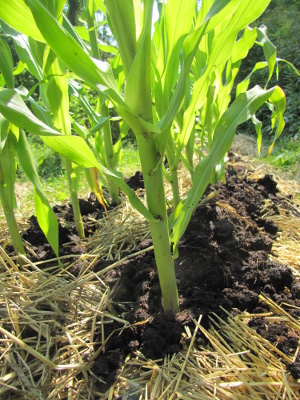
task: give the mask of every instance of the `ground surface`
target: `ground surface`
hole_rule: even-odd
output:
[[[142,322],[133,328],[114,333],[106,345],[106,354],[100,354],[94,365],[93,372],[108,384],[98,388],[102,391],[111,384],[122,365],[125,355],[138,349],[148,358],[157,359],[166,354],[180,351],[183,330],[185,325],[195,326],[193,320],[203,315],[201,324],[208,329],[210,313],[215,313],[226,319],[225,309],[235,314],[246,310],[252,313],[262,313],[268,310],[267,306],[259,301],[259,294],[263,293],[289,312],[288,303],[300,307],[300,285],[294,279],[290,268],[272,259],[272,245],[278,230],[269,215],[278,214],[278,207],[285,208],[287,213],[295,213],[294,218],[300,218],[298,213],[290,209],[288,199],[280,194],[272,177],[268,175],[256,181],[249,180],[244,170],[237,169],[230,167],[227,173],[226,184],[220,183],[207,189],[206,195],[214,193],[210,200],[197,208],[179,247],[179,257],[176,261],[176,272],[180,302],[180,313],[173,315],[162,313],[160,291],[153,253],[147,252],[108,272],[104,277],[106,282],[111,286],[113,293],[112,303],[116,312],[131,323]],[[268,322],[263,318],[251,319],[251,327],[275,346],[284,354],[293,355],[298,347],[298,338],[284,323]],[[79,253],[83,251],[83,244],[63,245],[76,239],[69,206],[55,208],[61,220],[60,234],[61,255]],[[33,251],[31,256],[34,261],[51,258],[53,255],[36,224],[36,219],[32,217],[30,226],[24,236]],[[80,200],[87,235],[91,235],[95,229],[95,221],[105,214],[93,196],[88,201]],[[296,362],[287,365],[287,369],[295,380],[300,376],[299,357]],[[105,337],[122,326],[115,322],[105,326]],[[137,174],[136,179],[131,179],[130,183],[135,189],[142,184],[141,176]],[[94,265],[95,271],[99,271],[108,265],[106,261],[100,261]],[[149,247],[152,243],[150,239],[140,243],[138,250]],[[197,339],[199,345],[206,346],[206,339],[199,333]],[[101,340],[101,332],[96,332],[95,341]],[[300,313],[294,310],[293,317],[299,317]],[[78,271],[74,268],[75,275],[80,269],[78,264]],[[269,217],[265,218],[267,211]]]

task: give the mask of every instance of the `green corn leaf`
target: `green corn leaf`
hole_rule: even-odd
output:
[[[83,167],[87,168],[96,167],[101,170],[101,168],[99,164],[92,151],[86,143],[81,137],[77,136],[65,135],[59,136],[51,136],[53,137],[45,136],[41,136],[41,138],[44,142],[47,145],[53,150],[62,156]]]
[[[261,14],[270,2],[270,0],[265,0],[258,2],[254,0],[251,0],[247,2],[239,2],[237,9],[236,6],[236,2],[231,2],[231,7],[236,8],[235,12],[233,14],[229,14],[229,8],[224,9],[227,13],[223,17],[231,17],[230,21],[225,30],[221,30],[217,36],[214,39],[206,68],[204,72],[194,84],[192,99],[189,106],[185,112],[184,117],[184,121],[180,139],[183,149],[186,144],[192,131],[194,124],[194,117],[195,111],[201,108],[205,101],[209,81],[208,77],[210,73],[229,59],[233,50],[238,32],[244,28]],[[184,46],[191,45],[187,42],[192,40],[189,38],[185,41]],[[218,17],[221,15],[217,15],[215,19],[216,21],[221,22]],[[215,24],[214,19],[209,21],[206,17],[207,21]]]
[[[50,127],[54,129],[50,110],[47,109],[42,106],[33,99],[34,98],[29,97],[28,100],[32,109],[35,115],[39,120],[43,122]]]
[[[0,18],[4,20],[5,22],[18,31],[23,33],[28,36],[30,36],[36,40],[42,42],[46,42],[42,35],[37,26],[30,9],[27,5],[25,0],[9,0],[11,1],[4,0],[0,0]]]
[[[41,121],[31,113],[19,95],[15,91],[8,89],[0,89],[0,112],[10,121],[21,128],[27,130],[28,132],[40,135],[45,144],[62,156],[67,158],[81,166],[88,168],[95,167],[104,172],[108,177],[114,181],[117,185],[128,197],[132,205],[144,216],[149,220],[155,220],[152,215],[125,182],[123,176],[104,167],[99,164],[92,151],[81,137],[68,135],[62,135],[57,131],[53,129]],[[56,135],[54,136],[46,136],[48,135]]]
[[[258,155],[260,155],[262,140],[262,122],[259,120],[257,118],[254,114],[251,118],[253,124],[254,124],[257,136],[257,145]]]
[[[37,45],[34,45],[34,41],[29,39],[25,34],[20,33],[8,25],[4,21],[0,21],[1,26],[5,35],[10,36],[14,41],[15,48],[20,59],[26,66],[29,72],[39,81],[43,79],[43,74],[41,66],[42,59],[41,58],[41,54],[37,54]],[[39,55],[40,59],[37,59]],[[43,44],[40,45],[44,46]]]
[[[14,70],[13,73],[14,76],[21,74],[25,69],[25,66],[22,61],[19,61],[17,64],[17,65]]]
[[[34,192],[35,200],[35,206],[36,216],[40,227],[57,257],[59,256],[59,238],[58,223],[55,214],[51,208],[47,200],[39,191],[35,189]]]
[[[286,60],[278,58],[277,59],[278,64],[280,62],[286,63],[290,68],[291,66],[291,68],[298,77],[300,76],[300,73],[298,69],[291,63]]]
[[[24,102],[21,97],[16,91],[9,89],[0,89],[0,111],[3,115],[6,118],[17,126],[31,133],[41,135],[61,135],[60,132],[53,129],[41,121],[36,117],[32,113],[28,108]]]
[[[98,63],[96,66],[95,63],[79,44],[58,22],[38,0],[27,0],[38,27],[49,45],[53,50],[74,72],[77,75],[90,85],[94,87],[101,84],[105,89],[110,88],[114,88],[114,79],[107,63]]]
[[[53,113],[53,122],[54,126],[58,129],[65,135],[71,135],[71,124],[69,110],[69,98],[68,83],[64,76],[59,76],[62,72],[58,65],[57,58],[56,60],[51,64],[51,68],[49,69],[49,73],[54,75],[50,79],[46,90],[47,94],[47,98],[50,106]]]
[[[84,139],[87,140],[88,140],[89,132],[85,125],[81,125],[74,120],[72,118],[72,126],[75,132]]]
[[[213,143],[210,153],[196,167],[193,179],[193,186],[185,201],[176,208],[170,219],[170,225],[173,230],[171,236],[171,240],[176,247],[189,222],[193,212],[206,188],[216,165],[218,165],[224,157],[231,145],[237,126],[251,118],[259,107],[267,101],[275,104],[278,121],[276,136],[278,137],[282,131],[284,125],[283,114],[285,107],[285,97],[283,91],[277,86],[268,90],[264,90],[258,86],[256,86],[247,92],[240,94],[223,115],[220,120],[215,131]]]
[[[40,135],[45,144],[62,156],[86,168],[96,167],[98,169],[103,171],[109,178],[113,180],[116,184],[128,197],[132,205],[144,216],[149,220],[154,220],[154,218],[140,200],[125,182],[123,176],[100,165],[92,151],[80,136],[62,135],[58,132],[41,121],[31,113],[19,95],[15,91],[8,89],[0,89],[0,112],[11,122],[21,128],[31,133]]]
[[[272,129],[276,121],[277,123],[277,127],[275,133],[274,139],[269,149],[268,154],[270,155],[274,147],[276,139],[280,136],[284,128],[285,124],[285,122],[283,116],[285,111],[286,105],[286,99],[284,93],[280,87],[276,87],[276,88],[269,99],[269,103],[271,104],[272,108],[275,107],[275,109],[272,113]]]
[[[80,29],[79,30],[79,32],[77,32],[77,28],[78,28],[82,28],[80,27],[73,27],[73,26],[66,17],[67,16],[63,15],[63,20],[62,25],[64,28],[77,43],[88,53],[89,50],[87,45],[86,45],[84,41],[85,39],[81,37],[80,33]],[[83,27],[85,31],[87,30],[85,29],[87,28]]]
[[[104,52],[109,53],[116,55],[118,52],[117,48],[111,45],[109,45],[102,41],[98,39],[97,44],[98,42],[98,48]],[[76,26],[75,29],[80,38],[87,42],[89,42],[90,38],[89,37],[89,33],[85,26]]]
[[[16,177],[16,171],[17,167],[16,160],[16,152],[15,147],[19,132],[18,128],[11,124],[10,124],[9,128],[1,132],[1,138],[6,135],[7,139],[1,153],[0,162],[0,200],[11,238],[12,243],[16,253],[25,254],[25,251],[14,214],[14,208],[16,208],[16,200],[14,192],[14,185]],[[2,125],[1,129],[6,127]]]
[[[101,117],[96,124],[90,131],[90,134],[93,134],[100,130],[110,118],[108,117]]]
[[[19,161],[26,175],[33,185],[35,194],[35,209],[38,222],[48,241],[57,257],[59,253],[58,226],[58,222],[54,213],[45,195],[36,169],[35,164],[31,150],[29,146],[24,132],[20,132],[19,140],[16,147]]]
[[[6,42],[4,42],[0,37],[0,71],[2,74],[4,78],[7,88],[13,89],[14,85],[13,68],[13,60],[10,49]]]
[[[123,176],[120,172],[110,170],[102,165],[102,170],[106,175],[111,180],[127,195],[128,199],[134,208],[139,212],[150,222],[156,222],[156,219],[144,205],[138,197],[134,192],[126,183]]]
[[[257,37],[257,33],[256,29],[246,27],[241,38],[235,42],[230,59],[217,69],[211,72],[210,77],[211,84],[209,86],[206,95],[206,99],[201,109],[201,115],[202,125],[206,132],[206,136],[208,140],[208,148],[210,148],[212,141],[216,125],[220,117],[227,108],[231,98],[231,92],[233,84],[240,67],[242,59],[246,57],[250,49],[254,44]],[[178,164],[180,157],[182,160],[182,150],[188,146],[184,144],[186,139],[182,142],[180,139],[180,144],[176,150],[176,161]],[[196,65],[197,71],[201,71],[200,67]],[[199,63],[198,58],[195,63]],[[208,49],[211,48],[207,43]],[[207,54],[209,55],[209,50],[207,50]],[[224,82],[224,76],[226,79]]]
[[[70,92],[70,94],[76,97],[91,121],[91,124],[96,124],[100,116],[94,108],[90,104],[86,95],[86,91],[84,90],[83,86],[79,84],[79,83],[72,79],[68,81]]]
[[[14,91],[10,89],[0,89],[0,111],[4,117],[17,126],[33,134],[40,135],[43,141],[51,148],[59,154],[82,166],[87,168],[94,167],[101,169],[93,153],[84,140],[80,137],[68,135],[68,136],[61,135],[61,133],[47,125],[32,114],[25,104],[20,96]]]
[[[161,95],[156,97],[156,108],[160,116],[165,113],[169,104],[175,84],[178,78],[179,57],[182,47],[183,41],[190,31],[195,10],[195,1],[183,2],[175,0],[169,0],[165,5],[162,13],[160,17],[161,20],[155,31],[153,40],[157,53],[157,57],[153,64],[156,70],[156,74],[159,78],[155,90],[160,90]]]
[[[135,11],[135,2],[137,7],[139,2],[132,0],[125,0],[121,2],[117,0],[105,1],[105,5],[107,9],[111,29],[118,44],[119,50],[124,68],[125,76],[128,76],[134,59],[136,54],[138,35],[140,34],[136,31],[141,28],[141,22],[139,21],[138,25],[136,24]]]
[[[16,135],[19,132],[16,132],[16,127],[10,126],[6,132],[7,136],[3,147],[1,152],[0,163],[0,183],[4,188],[4,194],[6,198],[6,202],[13,208],[16,208],[16,204],[17,205],[14,191],[14,187],[16,178],[17,165],[16,160],[16,154],[15,145],[17,140]]]
[[[179,80],[176,89],[165,114],[161,119],[159,126],[162,132],[166,132],[169,128],[182,103],[186,89],[186,80],[189,74],[191,65],[198,49],[199,44],[204,35],[214,28],[219,24],[230,17],[235,11],[239,3],[239,0],[215,0],[212,5],[204,20],[199,22],[196,30],[186,37],[183,43],[183,52],[185,53],[180,55],[181,59]],[[193,94],[191,104],[186,111],[188,114],[185,118],[185,124],[181,134],[182,137],[181,142],[186,144],[193,128],[194,112],[200,107],[199,100],[201,101],[201,91],[206,92],[208,85],[208,80],[205,79],[209,71],[208,70],[200,83],[198,83],[198,87],[194,85]],[[163,136],[159,138],[161,148],[164,148],[166,141],[166,137]]]
[[[38,0],[26,0],[29,5],[38,27],[49,45],[59,58],[77,75],[93,88],[96,88],[104,94],[109,96],[118,109],[119,112],[135,132],[137,134],[152,134],[157,135],[161,130],[141,118],[132,111],[124,101],[121,95],[118,91],[110,65],[108,63],[93,59],[89,56],[81,46],[58,22]]]
[[[0,156],[1,158],[1,153],[5,145],[7,138],[9,130],[9,121],[0,114]]]
[[[57,19],[61,19],[62,17],[62,13],[64,9],[66,4],[66,0],[50,0],[52,1],[46,0],[38,0],[42,2],[41,3],[45,5],[45,6],[53,16],[54,15]]]
[[[101,51],[106,53],[110,53],[114,55],[115,55],[119,52],[118,51],[115,47],[111,45],[107,45],[105,42],[98,40],[98,47]]]
[[[105,6],[103,0],[94,0],[96,5],[101,12],[105,14],[106,12]]]
[[[244,31],[242,38],[241,38],[235,43],[231,56],[231,63],[235,63],[247,57],[249,51],[253,46],[257,37],[257,32],[256,28],[254,29],[251,28],[247,26]]]
[[[276,48],[272,43],[268,37],[267,34],[267,30],[265,26],[261,26],[263,27],[257,28],[258,36],[258,38],[263,45],[264,54],[266,58],[269,68],[269,75],[266,87],[273,74],[276,63]]]
[[[236,90],[236,97],[238,97],[238,95],[244,92],[248,89],[250,82],[251,77],[254,73],[255,72],[261,69],[268,67],[268,66],[267,62],[259,62],[257,63],[256,63],[253,69],[247,77],[237,85]]]

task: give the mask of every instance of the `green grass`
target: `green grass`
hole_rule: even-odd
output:
[[[270,156],[266,156],[262,158],[265,163],[277,167],[290,173],[292,177],[296,177],[299,173],[300,165],[300,139],[299,134],[293,137],[285,135],[283,131],[282,136],[277,140],[273,151]],[[269,146],[272,142],[265,141],[264,145]]]
[[[133,175],[136,171],[141,169],[139,157],[138,152],[136,146],[131,143],[132,142],[128,142],[122,147],[121,151],[119,165],[119,169],[123,174],[127,178]]]
[[[266,25],[269,38],[277,48],[277,57],[289,61],[299,70],[300,66],[300,50],[299,46],[300,24],[300,4],[299,0],[272,0],[269,7],[253,25],[256,26]],[[284,90],[286,96],[287,104],[284,117],[286,124],[282,136],[294,137],[299,131],[300,90],[300,78],[290,66],[284,63],[279,63],[279,80],[277,81],[274,75],[269,85],[270,86],[277,84]],[[240,73],[240,80],[246,76],[251,70],[257,61],[261,60],[263,56],[263,51],[261,47],[257,46],[251,49],[247,58],[243,61]],[[266,83],[268,73],[265,69],[255,73],[253,82],[262,86]],[[261,109],[257,116],[263,122],[265,126],[268,125],[268,111]],[[250,135],[255,132],[251,123],[243,125]],[[287,145],[283,143],[284,148]]]

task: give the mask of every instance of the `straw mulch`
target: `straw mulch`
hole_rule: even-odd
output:
[[[108,398],[114,398],[113,393],[124,396],[135,393],[142,393],[141,398],[150,399],[279,399],[298,399],[299,384],[289,379],[280,361],[281,356],[291,363],[294,358],[290,359],[248,327],[247,322],[251,318],[262,316],[278,322],[283,321],[288,324],[295,330],[299,330],[299,325],[282,313],[279,307],[271,303],[271,313],[259,315],[251,315],[244,313],[235,317],[229,316],[228,321],[221,320],[216,316],[212,320],[215,326],[208,332],[201,325],[201,317],[195,323],[195,332],[186,331],[186,335],[191,339],[189,347],[185,345],[182,351],[174,356],[164,360],[163,364],[150,360],[145,360],[141,354],[127,360],[126,366],[120,377],[118,384],[111,388]],[[211,343],[211,351],[194,347],[195,334],[199,329]]]
[[[183,347],[181,352],[163,360],[147,360],[140,352],[128,357],[116,381],[106,393],[97,392],[97,378],[92,371],[93,362],[100,352],[105,350],[105,345],[110,338],[103,335],[101,343],[93,343],[95,329],[103,331],[102,327],[115,319],[122,323],[122,329],[130,328],[128,322],[119,318],[110,302],[110,289],[101,278],[107,270],[121,264],[123,251],[132,251],[141,240],[149,235],[147,224],[131,207],[126,201],[110,215],[109,220],[99,221],[98,233],[87,244],[88,253],[79,256],[82,266],[79,276],[75,277],[69,272],[70,266],[45,268],[40,264],[33,264],[24,258],[24,265],[20,266],[0,247],[0,399],[85,399],[225,399],[298,399],[299,383],[292,379],[284,364],[295,362],[299,349],[292,357],[284,354],[248,326],[249,320],[261,316],[272,322],[284,322],[295,335],[299,335],[300,325],[292,316],[267,298],[260,298],[269,305],[270,312],[262,315],[251,315],[245,312],[236,316],[228,315],[228,320],[221,320],[216,316],[212,316],[212,328],[207,332],[201,325],[201,315],[195,323],[194,331],[186,330],[185,334],[189,341],[183,339]],[[293,269],[295,275],[299,274],[300,256],[300,228],[292,214],[283,211],[275,218],[280,230],[280,236],[274,246],[276,256]],[[300,206],[296,193],[300,191],[300,185],[294,181],[288,181],[276,176],[281,192],[293,195],[294,208]],[[92,266],[100,258],[117,260],[99,273],[90,272]],[[194,344],[197,331],[202,331],[210,343],[210,348],[200,348]],[[253,177],[265,173],[262,165],[255,163],[249,164]],[[115,237],[113,244],[105,239]],[[187,186],[181,176],[183,189]]]

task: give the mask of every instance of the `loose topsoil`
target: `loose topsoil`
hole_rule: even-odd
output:
[[[290,268],[272,259],[272,244],[276,237],[278,229],[275,223],[264,217],[268,210],[268,216],[278,214],[279,206],[299,219],[300,214],[289,208],[289,200],[280,193],[272,176],[267,175],[257,180],[249,180],[244,170],[229,167],[227,171],[226,184],[220,183],[208,188],[205,194],[210,200],[198,206],[179,245],[179,256],[176,260],[176,273],[181,311],[175,315],[164,313],[161,304],[161,295],[153,252],[148,251],[128,261],[104,275],[104,279],[112,288],[112,303],[117,313],[132,324],[141,323],[112,335],[105,347],[105,353],[100,354],[93,367],[93,372],[107,384],[100,384],[99,390],[104,390],[111,385],[127,353],[140,350],[147,358],[158,359],[168,354],[180,351],[182,336],[185,324],[194,329],[194,320],[202,315],[201,324],[209,328],[209,313],[215,313],[226,319],[226,312],[237,313],[244,311],[257,314],[268,311],[268,306],[260,302],[259,293],[264,294],[283,307],[288,304],[300,307],[300,285],[294,278]],[[288,355],[295,354],[299,338],[282,323],[268,323],[262,318],[255,318],[250,321],[250,326],[284,353]],[[76,235],[70,206],[55,207],[60,219],[60,235],[61,255],[81,253],[84,245],[78,242],[70,246],[63,246],[68,242],[74,242]],[[33,251],[31,255],[34,261],[48,259],[54,256],[36,223],[36,219],[32,216],[30,228],[22,235],[30,244]],[[105,217],[104,211],[93,195],[87,200],[81,200],[80,204],[87,236],[92,235],[96,228],[95,220]],[[299,356],[296,362],[287,365],[287,369],[295,380],[300,376]],[[116,321],[105,325],[105,338],[121,326]],[[143,185],[141,173],[137,173],[129,182],[135,189]],[[93,266],[96,273],[108,265],[106,261],[100,261]],[[152,244],[150,238],[138,246],[137,251],[148,248]],[[207,345],[205,338],[199,332],[196,342],[203,346]],[[296,319],[300,314],[299,309],[286,308]],[[95,333],[95,341],[101,342],[101,331]]]

